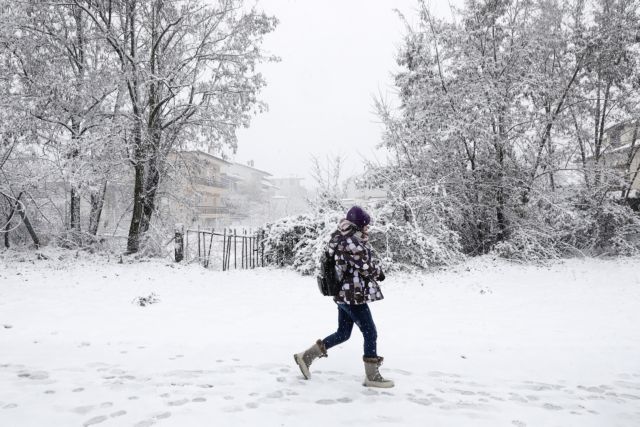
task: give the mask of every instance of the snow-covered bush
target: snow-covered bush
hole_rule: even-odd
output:
[[[493,249],[494,253],[503,258],[515,261],[526,262],[537,262],[559,258],[563,255],[558,249],[558,243],[555,237],[547,232],[531,227],[517,227],[512,232],[508,240],[497,243]]]
[[[628,256],[640,253],[640,216],[628,207],[610,199],[599,199],[590,195],[583,194],[570,199],[561,199],[554,201],[540,201],[519,222],[512,224],[508,239],[495,245],[493,250],[499,257],[519,261],[537,261],[579,255],[593,256],[604,255],[613,256],[617,255]]]
[[[373,250],[382,261],[385,270],[392,270],[404,267],[414,267],[425,268],[448,265],[458,261],[463,257],[457,234],[445,227],[442,222],[427,222],[422,225],[407,223],[397,218],[398,212],[387,204],[379,208],[370,208],[369,212],[373,219],[370,229],[370,242]],[[314,213],[289,217],[266,225],[264,229],[265,257],[271,265],[288,266],[305,275],[315,274],[321,254],[338,223],[346,215],[343,211],[325,210]]]
[[[266,225],[263,230],[265,236],[264,241],[264,248],[265,258],[269,264],[280,266],[290,266],[300,273],[307,275],[314,274],[322,251],[331,233],[335,228],[339,220],[343,217],[345,213],[334,211],[328,211],[287,217]]]
[[[628,207],[613,200],[605,200],[601,203],[591,198],[582,198],[578,203],[574,203],[572,214],[570,217],[573,221],[566,220],[558,224],[558,233],[561,244],[576,248],[589,255],[617,255],[628,256],[640,253],[640,215]]]
[[[403,216],[403,212],[394,201],[388,201],[373,211],[376,219],[370,233],[372,246],[378,250],[388,269],[398,268],[403,266],[425,268],[450,265],[460,261],[463,257],[458,234],[450,229],[435,212],[443,206],[432,204],[428,204],[419,209],[413,209],[414,221],[406,221]]]

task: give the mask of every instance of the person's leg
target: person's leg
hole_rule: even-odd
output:
[[[371,358],[377,357],[377,330],[370,310],[367,304],[363,304],[361,305],[357,305],[351,306],[351,312],[353,320],[362,332],[364,339],[364,357]]]
[[[345,304],[337,304],[338,312],[338,328],[336,332],[326,337],[323,341],[325,348],[329,349],[349,339],[353,328],[354,323],[348,311],[349,306]]]
[[[353,306],[353,319],[360,329],[364,338],[364,351],[363,360],[365,367],[365,379],[363,385],[370,387],[374,387],[389,388],[394,386],[394,381],[385,378],[380,374],[379,370],[384,358],[377,355],[377,331],[369,308],[367,304]]]

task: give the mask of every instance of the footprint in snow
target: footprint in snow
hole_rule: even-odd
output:
[[[83,423],[83,426],[86,427],[104,422],[105,421],[108,419],[106,416],[98,416],[88,420]]]
[[[268,393],[266,396],[267,398],[276,399],[282,398],[284,395],[285,394],[281,391],[273,391],[275,392]]]
[[[458,401],[457,403],[453,403],[441,405],[439,408],[445,410],[457,410],[461,409],[472,410],[480,410],[484,411],[488,410],[493,409],[493,407],[485,404],[472,402]]]
[[[83,415],[88,413],[92,411],[94,408],[94,406],[92,405],[84,405],[86,406],[81,406],[73,408],[71,411],[75,413]]]
[[[564,408],[562,407],[554,404],[548,403],[543,404],[543,406],[544,409],[556,411],[561,410]]]
[[[640,396],[629,394],[620,394],[619,397],[629,399],[636,400],[640,400]]]
[[[523,403],[527,403],[528,401],[527,399],[515,393],[510,393],[509,392],[510,396],[509,400]]]
[[[316,404],[325,405],[332,405],[337,403],[337,401],[332,399],[320,399],[315,402]]]
[[[456,389],[450,389],[451,392],[463,395],[475,395],[476,393],[472,391]]]
[[[18,405],[14,403],[10,403],[3,406],[3,409],[12,409],[17,408]]]
[[[423,398],[410,398],[409,401],[423,406],[428,406],[432,404],[432,403],[429,399]]]
[[[134,427],[149,427],[153,425],[159,420],[166,419],[170,417],[171,416],[171,412],[160,412],[162,413],[157,413],[151,416],[151,418],[146,420],[141,421],[134,425]]]
[[[168,402],[168,405],[171,406],[181,406],[189,402],[189,399],[184,398],[186,399],[175,400],[177,401],[172,401]]]
[[[197,397],[192,399],[192,402],[203,403],[201,402],[206,402],[207,399],[203,397]]]
[[[578,385],[577,388],[581,390],[587,391],[593,393],[604,393],[605,391],[605,389],[600,387],[594,386],[586,386]]]
[[[32,380],[45,380],[49,378],[49,374],[47,372],[43,371],[37,371],[33,372],[21,371],[22,372],[18,373],[18,377],[22,378],[26,378]]]

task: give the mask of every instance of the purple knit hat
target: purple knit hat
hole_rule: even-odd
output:
[[[369,224],[371,219],[369,214],[360,207],[356,205],[349,209],[347,213],[346,219],[351,222],[355,224],[360,229]]]

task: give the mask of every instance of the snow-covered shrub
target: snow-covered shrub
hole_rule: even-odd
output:
[[[463,257],[458,234],[450,229],[440,220],[429,214],[421,214],[418,221],[410,222],[404,221],[398,209],[395,209],[393,204],[387,203],[375,211],[376,219],[370,233],[372,246],[378,250],[388,270],[404,266],[425,268],[450,265],[460,261]]]
[[[514,261],[527,262],[537,262],[559,258],[563,255],[558,249],[558,243],[556,237],[543,230],[540,230],[533,227],[517,227],[512,231],[508,240],[497,243],[492,251],[500,257]]]
[[[621,255],[626,256],[640,253],[640,215],[628,207],[613,200],[605,200],[601,203],[591,198],[582,198],[578,202],[574,202],[571,217],[572,221],[566,220],[558,224],[557,230],[561,244],[576,248],[589,255]]]
[[[263,230],[264,234],[264,248],[265,258],[269,264],[280,266],[290,266],[300,273],[307,275],[314,274],[316,270],[318,261],[325,244],[328,240],[330,234],[335,228],[339,220],[345,215],[341,212],[329,211],[327,212],[320,212],[287,217],[266,225]]]
[[[512,223],[508,239],[495,245],[493,251],[499,256],[507,259],[519,261],[537,261],[577,255],[589,256],[600,255],[619,255],[626,256],[640,253],[640,216],[628,207],[610,199],[603,200],[584,194],[573,198],[539,201],[531,207],[520,221]]]

